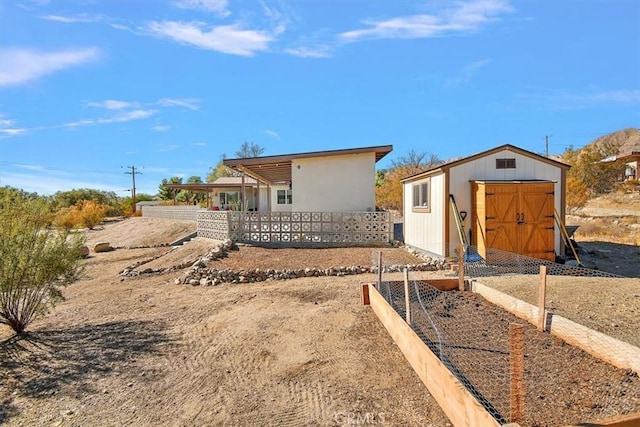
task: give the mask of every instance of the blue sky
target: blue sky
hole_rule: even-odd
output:
[[[469,155],[506,143],[544,154],[546,135],[550,135],[549,152],[560,153],[570,144],[577,148],[606,133],[640,125],[640,1],[634,0],[421,0],[167,0],[86,0],[82,1],[0,0],[0,184],[45,194],[76,188],[96,188],[126,196],[132,180],[125,167],[134,165],[142,174],[136,176],[137,191],[155,194],[161,179],[173,176],[205,176],[225,152],[230,158],[245,140],[262,146],[268,155],[392,144],[395,150],[378,164],[379,168],[412,150],[435,154],[444,159]]]

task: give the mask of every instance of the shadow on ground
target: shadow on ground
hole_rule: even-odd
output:
[[[83,325],[64,329],[43,329],[20,336],[15,336],[0,343],[0,425],[8,418],[17,414],[17,410],[12,404],[14,394],[35,398],[43,398],[60,393],[71,394],[93,392],[96,377],[110,374],[120,366],[136,363],[136,358],[145,355],[160,354],[171,342],[163,325],[155,322],[130,321]]]
[[[631,278],[636,277],[640,277],[640,247],[634,245],[597,241],[590,241],[588,242],[578,242],[578,255],[585,267],[594,269]]]

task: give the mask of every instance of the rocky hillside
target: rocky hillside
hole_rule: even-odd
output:
[[[586,146],[595,146],[601,151],[605,147],[617,148],[617,155],[620,155],[634,151],[640,151],[640,129],[636,128],[630,128],[621,130],[598,138]]]

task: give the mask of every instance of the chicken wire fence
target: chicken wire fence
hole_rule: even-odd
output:
[[[540,266],[544,266],[546,271],[545,308],[551,316],[561,316],[576,323],[640,348],[640,334],[637,330],[637,314],[640,310],[640,280],[621,276],[598,270],[585,268],[576,262],[562,264],[495,249],[488,249],[484,257],[478,254],[477,248],[470,246],[464,253],[464,276],[530,304],[539,305]],[[549,321],[554,321],[550,316]]]
[[[424,281],[408,280],[409,297],[407,306],[404,281],[383,281],[378,284],[379,293],[401,317],[406,319],[408,306],[410,327],[447,368],[498,423],[518,422],[523,426],[560,425],[565,422],[579,423],[588,420],[607,418],[640,411],[640,380],[635,372],[615,368],[537,330],[531,325],[482,300],[479,296],[468,292],[442,291]],[[522,397],[523,403],[522,414],[516,419],[513,414],[512,375],[513,364],[510,341],[511,326],[518,324],[524,331],[522,339],[524,348]]]
[[[505,423],[509,418],[509,362],[508,331],[487,326],[480,310],[465,310],[460,305],[476,304],[461,297],[459,292],[443,292],[422,281],[409,281],[409,295],[412,329],[449,370],[498,422]],[[404,281],[381,281],[379,287],[379,292],[401,317],[405,318],[407,314]]]
[[[407,319],[412,329],[480,404],[501,424],[517,421],[522,425],[558,425],[567,422],[578,422],[640,412],[640,377],[632,369],[618,369],[548,334],[541,333],[532,325],[489,303],[480,296],[471,292],[443,291],[429,284],[427,280],[408,280],[409,272],[405,273],[406,281],[384,280],[387,269],[379,254],[373,253],[374,265],[381,265],[377,290],[401,318]],[[567,278],[578,279],[578,288],[582,280],[602,281],[615,280],[618,276],[573,265],[563,265],[504,252],[492,250],[485,259],[465,256],[465,275],[482,278],[483,282],[493,278],[499,278],[493,285],[497,288],[529,289],[531,295],[525,299],[537,301],[540,266],[546,265],[550,281],[557,279],[559,286],[568,286]],[[513,418],[512,374],[513,362],[511,358],[510,329],[516,323],[522,324],[524,332],[524,416]],[[611,351],[618,351],[627,343],[613,341]],[[635,330],[637,321],[629,327]],[[552,307],[557,302],[549,301]],[[508,285],[502,286],[500,280]]]
[[[538,274],[542,265],[546,266],[548,275],[583,277],[620,277],[620,276],[602,271],[586,268],[582,266],[575,260],[570,260],[563,264],[522,255],[516,253],[490,248],[486,249],[482,255],[481,255],[476,246],[468,246],[463,249],[464,257],[465,275],[475,278],[479,277],[496,276],[508,274],[518,274],[525,275]],[[458,247],[452,249],[456,259],[458,256]]]

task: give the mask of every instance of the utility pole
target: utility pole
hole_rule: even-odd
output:
[[[553,136],[551,135],[545,135],[545,155],[548,159],[549,155],[549,138]]]
[[[132,175],[132,207],[134,214],[136,211],[136,192],[135,175],[137,174],[141,174],[141,172],[137,171],[135,166],[126,166],[127,169],[131,170],[123,173]]]

